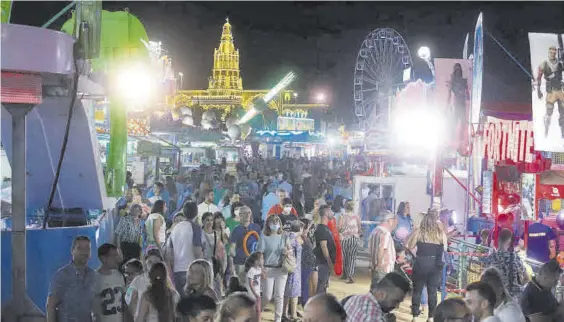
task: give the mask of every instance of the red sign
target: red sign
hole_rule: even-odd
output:
[[[560,185],[546,185],[538,184],[537,192],[538,196],[539,197],[543,199],[550,199],[548,200],[560,199],[564,198],[564,186]]]
[[[533,123],[529,121],[501,121],[487,123],[484,127],[482,141],[475,144],[482,144],[479,148],[483,149],[485,158],[492,160],[498,165],[515,165],[520,172],[529,173],[536,173],[550,169],[550,159],[543,159],[540,153],[534,151],[534,142]]]
[[[514,164],[521,163],[534,163],[535,157],[533,148],[534,144],[533,133],[533,123],[528,121],[500,121],[493,123],[487,123],[484,128],[483,141],[484,139],[484,152],[487,159],[499,162],[509,161]]]

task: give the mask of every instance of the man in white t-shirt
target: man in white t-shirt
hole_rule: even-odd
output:
[[[95,292],[95,298],[93,310],[96,322],[123,322],[125,286],[125,281],[123,275],[117,269],[122,260],[120,253],[115,245],[106,243],[102,245],[98,248],[98,255],[99,259],[102,264],[96,273]]]
[[[186,202],[183,207],[183,212],[186,219],[176,224],[171,233],[167,245],[167,263],[173,272],[176,290],[182,295],[186,282],[187,274],[189,266],[194,260],[203,258],[202,240],[203,236],[201,227],[194,222],[198,214],[198,206],[192,202]]]
[[[214,199],[214,193],[213,189],[209,189],[204,192],[205,199],[204,202],[203,202],[197,206],[198,211],[197,215],[196,224],[197,222],[200,226],[201,224],[201,218],[204,213],[209,212],[214,213],[220,211],[218,207],[213,203]]]

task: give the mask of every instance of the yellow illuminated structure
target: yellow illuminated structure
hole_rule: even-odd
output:
[[[209,77],[208,89],[202,90],[179,90],[174,97],[172,102],[170,102],[173,108],[179,108],[185,106],[193,108],[200,108],[204,110],[215,109],[220,111],[222,120],[233,111],[233,109],[240,107],[246,110],[250,107],[255,98],[264,96],[270,89],[258,90],[244,90],[239,64],[240,60],[239,50],[235,48],[232,32],[232,27],[227,18],[222,31],[219,48],[214,49],[214,61],[211,78]],[[307,111],[312,108],[327,108],[328,104],[296,104],[294,90],[284,90],[268,103],[269,108],[273,109],[281,116],[289,113],[293,113],[303,115],[307,115]]]

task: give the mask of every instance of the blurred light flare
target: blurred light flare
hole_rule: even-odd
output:
[[[271,100],[279,93],[293,82],[297,77],[293,72],[290,72],[275,86],[262,98],[265,104]],[[252,119],[255,116],[261,112],[253,105],[249,110],[237,123],[237,125],[241,125],[246,123]]]
[[[400,146],[434,151],[443,137],[445,125],[445,120],[440,114],[420,108],[409,110],[404,114],[396,115],[393,130]]]
[[[155,76],[148,72],[145,68],[134,67],[132,68],[122,70],[117,76],[117,82],[116,84],[118,92],[124,99],[130,102],[140,102],[142,103],[146,101],[152,96],[155,86]]]

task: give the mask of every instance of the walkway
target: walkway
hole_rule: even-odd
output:
[[[356,294],[362,294],[368,292],[370,283],[367,254],[361,252],[357,261],[356,282],[353,284],[348,284],[336,277],[332,277],[329,288],[329,292],[336,296],[337,298],[341,299],[349,295]],[[399,309],[395,311],[398,322],[412,322],[412,317],[410,313],[411,298],[407,297],[405,301],[401,305]],[[269,311],[262,314],[262,321],[272,322],[273,320],[272,304],[268,306]],[[426,315],[422,315],[416,322],[422,322],[426,320]],[[300,306],[300,313],[302,310]]]

